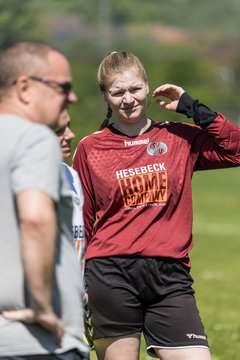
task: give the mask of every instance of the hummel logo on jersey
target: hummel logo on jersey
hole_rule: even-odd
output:
[[[126,141],[125,139],[124,143],[125,147],[130,146],[149,144],[149,138],[145,139],[138,140]]]

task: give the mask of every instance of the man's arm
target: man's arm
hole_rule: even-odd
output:
[[[13,319],[29,323],[38,323],[49,331],[56,333],[59,341],[63,334],[63,327],[61,321],[54,312],[52,306],[52,280],[54,264],[57,233],[57,226],[56,213],[53,199],[47,194],[41,191],[35,190],[28,190],[20,193],[17,197],[17,204],[19,215],[22,259],[28,290],[31,297],[31,309],[26,309],[2,313],[6,318]]]
[[[20,226],[21,246],[23,265],[29,292],[30,292],[32,303],[31,305],[36,312],[46,312],[51,311],[52,279],[57,231],[56,217],[53,200],[46,194],[42,192],[34,190],[28,190],[19,194],[17,198],[17,202],[19,213]]]

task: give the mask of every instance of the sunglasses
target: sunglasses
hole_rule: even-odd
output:
[[[59,90],[67,97],[71,91],[72,89],[72,83],[70,82],[61,83],[59,82],[49,80],[34,76],[29,76],[29,77],[31,80],[41,82],[41,83],[46,85],[54,89],[58,89]]]

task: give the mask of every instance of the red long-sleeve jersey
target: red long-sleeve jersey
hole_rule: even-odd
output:
[[[192,196],[191,179],[194,171],[240,166],[240,129],[219,113],[215,120],[205,130],[195,125],[174,122],[154,123],[146,133],[135,137],[130,137],[113,131],[111,127],[102,130],[86,137],[79,143],[73,159],[73,166],[80,176],[83,188],[85,201],[84,206],[84,218],[87,242],[86,259],[97,257],[110,256],[133,255],[150,257],[171,257],[181,260],[186,266],[190,267],[189,252],[192,247]]]

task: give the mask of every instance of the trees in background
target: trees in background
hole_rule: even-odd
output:
[[[171,82],[181,85],[195,97],[199,98],[214,109],[222,112],[235,122],[239,121],[239,93],[240,85],[239,36],[240,4],[239,0],[203,0],[199,1],[187,0],[119,0],[70,0],[66,1],[60,0],[0,0],[0,48],[4,49],[16,41],[29,40],[43,41],[57,47],[68,55],[72,63],[74,75],[74,86],[79,96],[79,103],[70,109],[72,117],[72,124],[79,138],[96,129],[104,116],[105,108],[100,98],[96,82],[96,71],[101,58],[108,52],[114,50],[125,50],[133,52],[141,59],[147,70],[151,89],[163,82]],[[150,97],[149,102],[149,109],[151,118],[171,120],[176,115],[165,112],[152,103]]]

